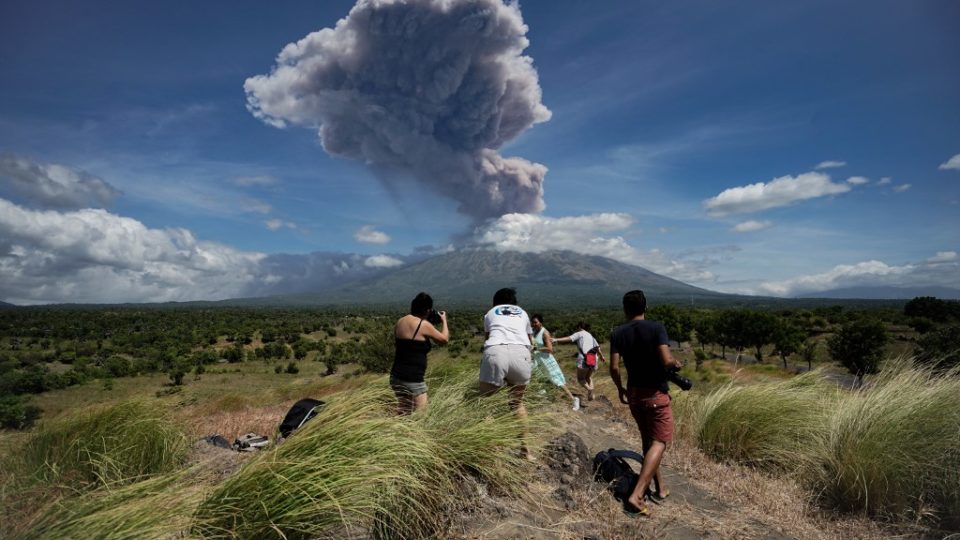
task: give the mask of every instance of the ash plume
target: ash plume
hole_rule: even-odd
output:
[[[270,74],[251,77],[244,84],[249,112],[266,123],[280,128],[292,125],[317,129],[324,149],[332,155],[365,161],[388,185],[403,176],[411,176],[430,189],[459,202],[458,211],[479,221],[509,213],[535,213],[544,210],[543,183],[547,167],[521,158],[501,156],[497,150],[536,123],[547,121],[552,114],[541,102],[541,91],[531,58],[521,53],[529,44],[518,4],[492,0],[360,0],[334,28],[321,29],[282,49]]]

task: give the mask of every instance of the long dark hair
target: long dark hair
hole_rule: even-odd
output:
[[[411,301],[410,314],[419,317],[426,317],[433,308],[433,300],[431,296],[425,292],[421,292],[416,295],[416,297]]]

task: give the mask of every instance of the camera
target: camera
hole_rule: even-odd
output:
[[[440,311],[435,309],[431,309],[426,318],[426,320],[435,326],[439,326],[442,322],[442,319],[440,315]]]
[[[690,390],[693,386],[693,381],[679,374],[679,369],[670,369],[666,371],[668,380],[678,386],[681,390],[686,391]]]

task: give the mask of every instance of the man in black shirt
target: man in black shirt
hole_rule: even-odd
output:
[[[655,481],[656,491],[650,493],[651,498],[659,503],[670,494],[663,485],[659,469],[666,443],[671,441],[673,436],[673,421],[667,382],[667,369],[679,369],[681,363],[673,358],[670,352],[666,330],[661,323],[645,320],[646,298],[641,290],[632,290],[623,296],[623,307],[627,322],[616,328],[610,335],[610,376],[618,389],[620,401],[628,405],[640,431],[643,443],[644,459],[637,485],[625,504],[626,509],[632,513],[649,514],[649,510],[644,501],[644,496],[648,491],[651,480]],[[627,388],[623,387],[619,368],[621,359],[628,373]]]

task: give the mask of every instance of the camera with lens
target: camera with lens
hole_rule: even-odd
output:
[[[437,326],[441,325],[442,319],[440,315],[440,311],[432,308],[425,319],[433,325]]]
[[[690,390],[693,386],[693,381],[679,374],[679,368],[667,369],[667,376],[668,380],[678,386],[681,390],[686,391]]]

